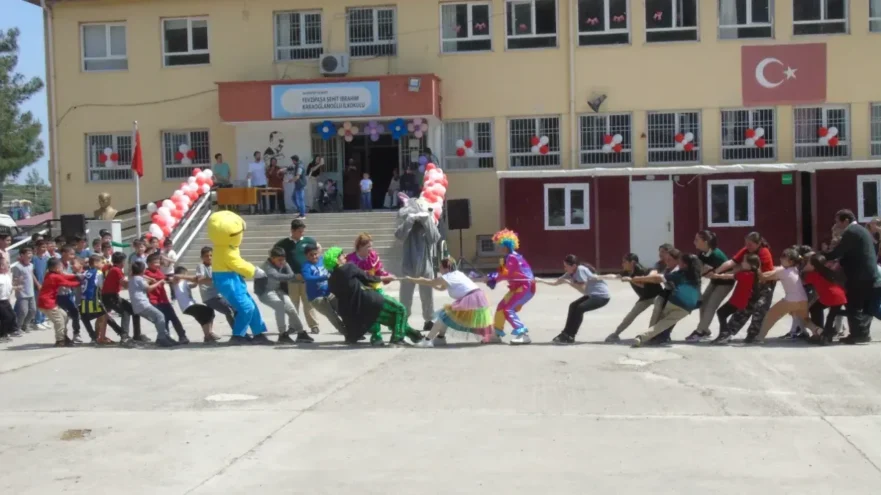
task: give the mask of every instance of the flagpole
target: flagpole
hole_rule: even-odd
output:
[[[137,237],[140,238],[142,234],[141,227],[141,207],[140,196],[139,173],[135,172],[134,175],[136,187],[136,196],[135,194],[136,202],[136,225]],[[137,144],[134,146],[138,146],[136,138],[138,130],[138,125],[137,121],[134,121],[133,124],[134,129],[132,138],[132,142]]]

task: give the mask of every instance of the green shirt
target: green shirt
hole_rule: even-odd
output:
[[[217,164],[215,164],[211,167],[214,174],[216,176],[223,182],[230,182],[230,174],[231,174],[229,165],[225,162]]]
[[[715,248],[707,253],[701,253],[697,256],[704,266],[702,271],[706,271],[708,266],[714,270],[718,268],[728,260],[728,257],[719,248]],[[715,285],[734,285],[734,280],[713,280],[711,283]]]
[[[305,247],[309,245],[317,246],[318,244],[312,237],[304,236],[299,241],[295,241],[289,237],[281,240],[276,243],[274,247],[279,247],[285,250],[286,256],[286,260],[293,270],[295,274],[301,274],[303,264],[306,263],[305,251]]]

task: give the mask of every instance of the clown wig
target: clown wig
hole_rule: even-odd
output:
[[[338,258],[341,256],[343,251],[342,248],[334,246],[327,249],[324,254],[323,259],[323,264],[326,269],[331,272],[337,268],[339,264]]]
[[[519,239],[516,233],[508,229],[504,229],[494,234],[492,240],[495,245],[507,247],[511,251],[516,251],[519,247]]]

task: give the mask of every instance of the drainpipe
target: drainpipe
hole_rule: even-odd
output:
[[[54,52],[53,29],[53,15],[51,6],[47,5],[46,0],[41,0],[41,8],[43,9],[45,22],[44,26],[47,60],[47,76],[46,80],[47,92],[47,96],[49,103],[51,163],[54,173],[54,178],[52,181],[54,192],[54,203],[53,212],[56,217],[60,217],[60,170],[58,156],[57,133],[57,124],[55,81]]]
[[[575,85],[576,81],[575,70],[575,51],[577,43],[577,25],[576,0],[568,0],[570,25],[569,28],[569,106],[570,128],[570,158],[571,168],[578,168],[577,133],[576,99],[575,98],[576,92]]]

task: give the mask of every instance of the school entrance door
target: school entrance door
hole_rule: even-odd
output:
[[[673,205],[673,183],[669,180],[647,180],[643,177],[632,177],[630,185],[630,240],[631,252],[637,253],[643,266],[649,266],[657,261],[657,247],[664,243],[673,243],[674,230]]]

